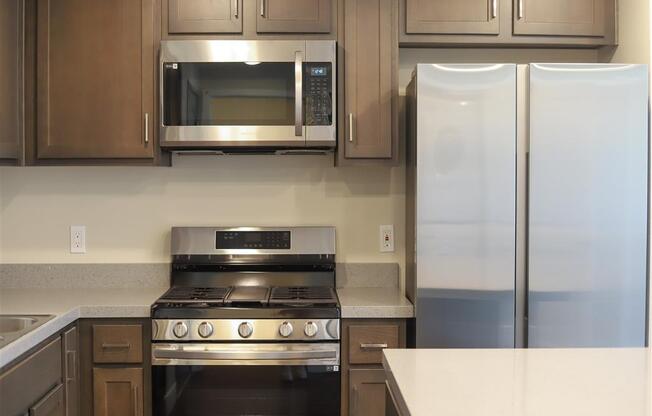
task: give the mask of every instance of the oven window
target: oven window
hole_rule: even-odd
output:
[[[153,366],[153,402],[154,416],[254,416],[340,416],[340,373],[327,366]]]
[[[295,86],[294,62],[266,62],[256,63],[229,62],[225,63],[164,63],[164,126],[229,126],[294,125],[294,108]]]

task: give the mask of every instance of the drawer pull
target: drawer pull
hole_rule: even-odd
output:
[[[129,343],[103,343],[102,345],[102,349],[129,349],[131,348],[131,344]]]
[[[383,349],[388,348],[388,344],[386,343],[361,343],[360,346],[361,349]]]

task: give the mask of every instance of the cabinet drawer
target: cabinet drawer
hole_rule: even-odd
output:
[[[349,328],[349,364],[378,364],[382,363],[382,349],[387,348],[397,348],[399,345],[399,325],[351,325]]]
[[[93,325],[93,359],[94,363],[141,363],[143,359],[142,352],[142,325]]]

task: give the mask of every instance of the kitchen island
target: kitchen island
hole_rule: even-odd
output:
[[[650,349],[631,349],[427,349],[385,350],[383,360],[387,378],[387,415],[412,416],[486,415],[493,416],[580,415],[595,416],[652,416],[652,353]]]

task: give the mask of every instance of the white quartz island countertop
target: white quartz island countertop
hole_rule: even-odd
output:
[[[79,318],[145,318],[150,316],[150,305],[168,289],[164,287],[140,288],[117,289],[111,288],[91,289],[87,288],[43,289],[28,288],[14,289],[0,288],[0,314],[55,315],[52,319],[11,343],[0,349],[0,368],[9,363]]]
[[[387,376],[389,388],[401,416],[450,416],[454,415],[521,416],[648,416],[652,415],[652,354],[650,349],[635,349],[447,349],[385,350],[383,363]]]

